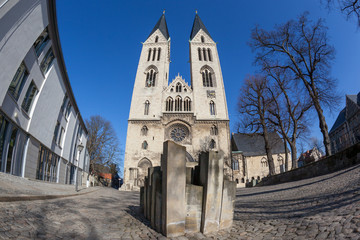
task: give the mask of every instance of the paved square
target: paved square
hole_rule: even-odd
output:
[[[238,189],[235,211],[234,225],[231,229],[206,236],[199,233],[176,238],[174,239],[360,239],[360,164],[351,168],[319,177],[295,182],[272,186],[242,189]],[[134,192],[126,192],[105,188],[100,188],[95,191],[79,196],[49,200],[28,201],[20,202],[0,202],[0,239],[161,239],[166,238],[151,229],[148,222],[139,213],[139,194]]]

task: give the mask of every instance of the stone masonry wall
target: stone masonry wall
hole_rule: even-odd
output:
[[[318,161],[304,166],[296,169],[269,177],[263,179],[257,186],[261,186],[277,184],[282,183],[304,179],[322,175],[337,171],[351,166],[360,163],[360,142],[342,151]]]

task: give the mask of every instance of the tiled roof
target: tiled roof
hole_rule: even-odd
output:
[[[264,155],[266,154],[265,147],[265,143],[262,135],[257,133],[253,134],[237,133],[232,135],[234,145],[232,151],[242,151],[245,157],[246,156],[255,156]],[[283,140],[281,139],[277,133],[273,132],[269,134],[269,138],[273,154],[283,153],[285,152]]]
[[[329,133],[333,132],[336,129],[340,126],[345,122],[345,118],[346,108],[344,108],[339,114]]]
[[[196,14],[193,25],[190,37],[190,39],[191,41],[200,30],[201,28],[211,39],[211,35],[210,34],[203,23],[198,15],[199,14]]]
[[[169,34],[166,22],[165,15],[163,14],[160,18],[150,34],[149,33],[149,38],[158,28],[162,34],[163,34],[166,39],[169,39]]]

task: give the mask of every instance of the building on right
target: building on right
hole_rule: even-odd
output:
[[[332,154],[336,153],[349,147],[359,142],[360,142],[360,92],[356,95],[346,95],[346,105],[344,109],[341,110],[339,114],[329,133],[331,144]]]
[[[253,134],[237,133],[232,133],[231,139],[232,157],[232,171],[233,181],[237,182],[237,187],[244,187],[248,184],[253,184],[259,181],[263,178],[269,176],[269,168],[265,148],[265,143],[262,135],[257,133]],[[272,154],[274,161],[276,175],[285,171],[285,147],[283,141],[276,132],[272,132],[269,136],[271,144]],[[288,150],[288,166],[291,167],[291,154]]]

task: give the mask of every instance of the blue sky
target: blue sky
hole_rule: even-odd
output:
[[[190,83],[189,46],[189,38],[196,10],[213,38],[217,42],[227,98],[231,132],[236,131],[235,126],[238,119],[236,108],[239,91],[245,77],[256,72],[257,68],[253,65],[254,55],[248,45],[251,30],[257,23],[260,27],[270,30],[277,24],[281,24],[298,16],[308,10],[312,19],[324,18],[329,29],[330,42],[336,48],[336,56],[331,75],[339,80],[338,90],[343,97],[339,110],[345,105],[345,94],[357,94],[360,90],[360,30],[358,30],[354,19],[348,20],[336,10],[330,11],[320,4],[320,0],[262,0],[254,1],[236,0],[232,1],[198,0],[121,1],[115,0],[98,1],[92,0],[62,0],[57,2],[58,21],[60,38],[66,65],[72,87],[83,118],[88,118],[92,115],[100,115],[111,121],[119,137],[122,149],[125,150],[127,124],[134,81],[142,44],[146,39],[164,10],[171,39],[170,81],[179,73]],[[314,117],[311,136],[321,137],[316,116]],[[332,113],[326,112],[326,119],[330,129],[336,118],[338,111]]]

